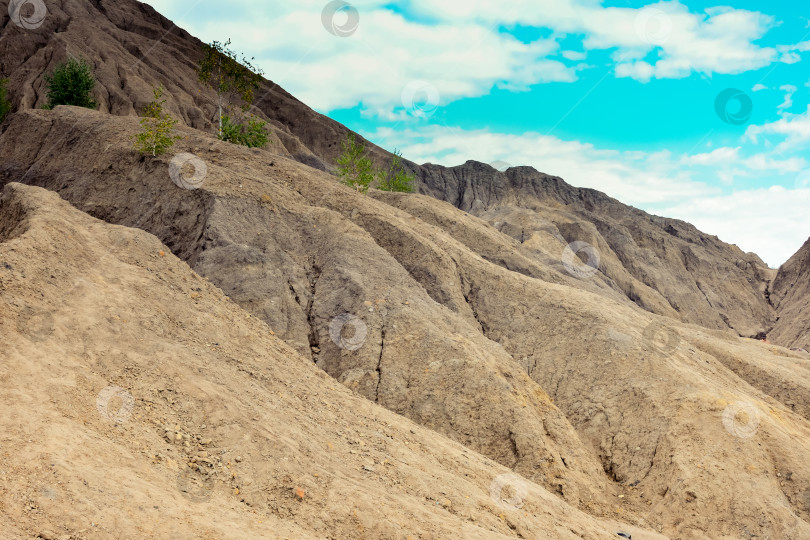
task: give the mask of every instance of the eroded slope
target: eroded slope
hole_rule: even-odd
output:
[[[773,342],[792,348],[800,348],[810,351],[810,290],[810,240],[804,244],[802,248],[781,267],[775,280],[771,297],[780,314],[780,318],[769,337]]]
[[[351,393],[274,336],[266,324],[248,314],[174,256],[156,238],[141,231],[105,224],[75,210],[52,192],[10,183],[0,196],[0,330],[3,336],[0,406],[8,413],[0,416],[0,448],[4,457],[0,479],[0,525],[6,538],[344,538],[437,537],[493,538],[508,537],[613,538],[619,529],[645,535],[640,529],[588,517],[532,483],[521,479],[520,503],[506,508],[501,500],[515,500],[511,491],[494,500],[489,489],[505,469],[471,451]]]
[[[561,271],[512,247],[516,240],[446,204],[418,195],[361,195],[338,184],[333,177],[268,152],[234,147],[189,130],[177,150],[195,152],[208,166],[203,187],[189,192],[172,184],[167,168],[171,158],[141,159],[125,143],[137,122],[63,107],[53,112],[34,111],[16,115],[0,140],[0,183],[16,178],[48,187],[97,217],[150,230],[199,271],[332,376],[364,396],[495,459],[594,514],[618,516],[680,538],[739,538],[748,534],[801,539],[809,534],[810,491],[807,362],[797,354],[649,314],[629,301],[569,286]],[[345,314],[360,320],[346,335],[331,326]]]

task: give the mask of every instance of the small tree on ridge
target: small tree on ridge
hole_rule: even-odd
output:
[[[162,99],[163,89],[162,85],[153,90],[154,100],[143,109],[144,117],[140,122],[143,131],[135,136],[135,142],[134,147],[143,154],[159,155],[164,153],[172,147],[175,141],[182,137],[174,135],[174,128],[179,121],[162,110],[166,100]]]
[[[398,150],[394,149],[390,165],[387,170],[382,169],[377,172],[378,182],[376,188],[382,191],[401,192],[409,193],[414,191],[415,176],[407,173],[401,161],[402,155]]]
[[[345,184],[354,188],[358,191],[366,192],[375,176],[370,158],[365,155],[365,148],[363,144],[356,141],[354,133],[349,133],[346,141],[342,142],[343,152],[336,162],[339,166],[337,170],[341,181]]]
[[[222,138],[224,110],[226,113],[234,99],[242,101],[241,109],[246,112],[254,100],[254,91],[260,87],[263,72],[258,68],[253,66],[251,62],[254,58],[248,59],[243,55],[239,55],[229,48],[232,40],[228,39],[224,44],[214,40],[211,44],[203,44],[203,56],[199,62],[197,70],[200,81],[209,85],[217,92],[218,102],[218,136]]]

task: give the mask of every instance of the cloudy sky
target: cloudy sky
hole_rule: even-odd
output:
[[[492,163],[533,166],[577,186],[594,188],[649,212],[690,221],[703,230],[757,254],[774,268],[784,262],[810,235],[810,6],[804,2],[765,2],[749,0],[649,2],[630,0],[513,0],[502,4],[488,0],[337,1],[151,0],[156,9],[204,41],[232,39],[234,48],[255,57],[267,76],[313,108],[341,122],[389,150],[397,148],[411,161],[457,165],[469,159]]]

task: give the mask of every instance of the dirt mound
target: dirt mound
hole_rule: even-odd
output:
[[[769,337],[772,342],[789,347],[810,351],[810,306],[807,301],[810,297],[810,239],[799,251],[780,268],[774,282],[771,298],[779,313],[780,317]]]
[[[731,329],[735,334],[750,337],[770,331],[777,318],[766,297],[773,274],[759,258],[702,233],[687,223],[653,216],[627,206],[597,191],[573,188],[562,180],[523,166],[500,173],[488,165],[472,162],[453,168],[405,163],[419,178],[419,191],[483,218],[520,243],[520,254],[556,271],[553,279],[621,301],[625,299],[651,312],[714,329]],[[211,131],[216,101],[213,92],[199,83],[195,70],[202,43],[145,4],[133,1],[69,0],[50,7],[41,27],[24,30],[11,22],[6,10],[0,11],[4,30],[0,38],[0,75],[9,77],[11,96],[18,109],[36,108],[45,102],[44,74],[70,55],[88,58],[94,67],[99,83],[95,93],[102,112],[133,116],[152,99],[152,86],[166,85],[167,108],[190,127]],[[322,170],[331,170],[348,129],[304,105],[271,81],[263,81],[253,112],[270,122],[272,151]],[[590,263],[601,270],[593,275],[567,272],[563,260],[573,244],[581,257],[597,255]],[[365,140],[370,155],[379,165],[391,155]]]
[[[136,121],[76,108],[58,107],[55,112],[30,111],[17,115],[0,142],[0,184],[17,179],[54,190],[81,209],[107,221],[148,230],[244,308],[267,322],[284,340],[331,375],[369,399],[451,437],[501,463],[531,475],[544,470],[543,483],[575,503],[606,511],[603,496],[610,488],[598,461],[582,449],[577,433],[544,392],[499,345],[483,336],[469,309],[459,314],[434,301],[413,277],[360,226],[359,211],[385,217],[393,228],[421,243],[419,227],[408,214],[391,214],[392,208],[337,184],[332,177],[268,152],[246,150],[188,129],[184,147],[206,163],[207,174],[202,188],[191,191],[176,187],[168,174],[169,160],[143,160],[126,145],[137,126]],[[67,164],[52,157],[69,153],[74,158]],[[355,218],[325,206],[327,200]]]
[[[591,518],[527,480],[505,475],[507,470],[464,447],[358,397],[283,344],[264,323],[242,310],[147,233],[103,223],[83,214],[45,190],[10,183],[0,197],[0,329],[4,344],[0,369],[4,390],[0,400],[7,413],[0,420],[4,475],[0,476],[0,525],[6,538],[283,538],[530,537],[540,530],[550,538],[613,538],[619,530],[650,539],[656,536],[633,527]]]
[[[18,536],[100,538],[122,534],[143,537],[536,537],[613,537],[633,525],[675,538],[809,538],[810,523],[810,361],[805,353],[738,337],[771,332],[775,343],[796,345],[806,338],[807,246],[776,275],[761,260],[677,220],[659,218],[522,166],[502,173],[474,161],[455,168],[412,165],[423,195],[353,192],[326,172],[347,129],[309,109],[269,81],[264,84],[256,110],[274,126],[270,148],[249,150],[218,141],[208,133],[214,98],[197,82],[193,67],[201,43],[138,2],[69,0],[51,7],[42,28],[24,31],[4,17],[0,42],[0,75],[11,75],[14,101],[23,111],[9,116],[0,135],[0,185],[7,185],[0,208],[0,334],[9,336],[0,373],[4,381],[3,454],[1,525]],[[42,112],[42,73],[69,55],[84,56],[95,65],[101,112],[65,107]],[[169,108],[186,123],[174,154],[152,159],[133,152],[130,139],[139,127],[134,114],[160,82],[168,88]],[[105,224],[82,214],[50,194],[15,183],[45,187]],[[381,161],[386,153],[371,145],[372,157]],[[633,538],[656,537],[635,528]]]
[[[803,496],[810,491],[810,454],[802,441],[810,438],[807,363],[796,353],[651,315],[620,296],[618,300],[561,283],[552,283],[531,274],[537,272],[553,279],[564,274],[512,247],[517,242],[483,221],[427,196],[373,193],[371,198],[339,185],[333,177],[270,152],[240,148],[188,129],[177,151],[195,153],[208,170],[200,189],[180,189],[171,180],[170,158],[142,159],[128,147],[128,136],[137,129],[137,121],[62,106],[51,112],[32,111],[16,114],[0,141],[0,183],[18,180],[55,190],[81,209],[105,220],[148,230],[245,309],[263,320],[297,351],[355,392],[498,461],[593,515],[620,519],[679,538],[738,538],[750,534],[798,539],[810,535],[810,508]],[[517,265],[508,270],[499,261]]]

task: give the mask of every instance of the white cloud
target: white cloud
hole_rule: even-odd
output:
[[[795,64],[802,60],[800,53],[810,51],[810,41],[804,41],[794,45],[776,47],[780,55],[779,61],[788,64]]]
[[[773,173],[780,173],[784,174],[791,173],[797,173],[803,170],[808,164],[803,158],[785,158],[780,156],[780,158],[775,158],[771,155],[763,154],[756,154],[741,161],[743,165],[750,170],[755,171],[765,171]]]
[[[580,52],[576,51],[566,50],[561,53],[563,57],[569,60],[574,61],[583,61],[587,58],[587,54],[584,52]]]
[[[402,109],[401,95],[406,85],[415,80],[427,81],[438,90],[441,106],[460,98],[486,95],[495,85],[515,90],[527,89],[530,85],[547,82],[570,82],[576,80],[576,70],[551,57],[558,54],[560,45],[553,39],[542,39],[526,44],[508,35],[472,22],[458,21],[445,25],[429,25],[412,22],[393,12],[381,9],[360,10],[360,22],[355,33],[343,38],[330,35],[320,23],[320,2],[315,13],[298,8],[288,13],[270,16],[257,12],[247,21],[210,21],[198,29],[203,38],[225,35],[237,35],[241,44],[247,44],[269,76],[307,104],[321,111],[349,108],[361,103],[374,113],[389,117],[394,109]]]
[[[655,73],[655,67],[647,62],[643,61],[638,61],[634,62],[618,63],[615,69],[615,76],[619,78],[629,77],[637,80],[641,82],[649,82]]]
[[[328,34],[320,20],[326,0],[303,0],[262,5],[250,0],[235,0],[228,4],[227,16],[205,22],[195,23],[209,8],[220,14],[223,5],[212,0],[201,0],[177,21],[205,40],[220,39],[224,35],[234,36],[238,48],[251,52],[271,78],[311,106],[323,112],[362,105],[385,118],[397,117],[402,89],[413,80],[426,80],[439,90],[442,105],[458,99],[486,95],[494,87],[521,90],[544,82],[571,82],[577,80],[577,71],[591,66],[568,67],[556,58],[584,62],[588,50],[605,49],[614,52],[615,75],[647,82],[653,78],[683,78],[694,72],[730,74],[760,68],[776,61],[780,54],[797,54],[806,44],[788,45],[779,48],[761,47],[755,42],[776,24],[772,17],[757,12],[728,8],[711,8],[696,14],[677,1],[662,1],[640,9],[604,7],[601,0],[514,0],[506,4],[485,0],[413,0],[405,6],[417,17],[404,17],[386,8],[386,0],[352,0],[360,16],[356,32],[345,39]],[[552,36],[526,44],[498,30],[514,24],[553,29]],[[586,52],[560,51],[559,41],[568,36],[581,40]],[[151,1],[159,11],[184,11],[168,0]]]
[[[768,188],[738,191],[728,195],[694,199],[663,209],[664,214],[688,221],[703,231],[717,235],[721,240],[736,244],[746,252],[753,251],[772,267],[783,263],[802,246],[810,230],[810,189],[788,189],[778,186]]]
[[[757,85],[756,83],[752,89],[752,92],[757,92],[759,91],[768,89],[768,87],[764,85],[758,83]]]
[[[652,64],[656,78],[683,78],[693,72],[733,74],[766,66],[778,58],[777,49],[754,44],[777,22],[771,17],[757,12],[728,8],[709,8],[703,13],[691,13],[689,8],[676,1],[662,1],[639,9],[610,7],[603,7],[600,2],[593,0],[514,0],[507,5],[486,0],[446,0],[442,2],[414,0],[414,8],[441,21],[478,20],[488,24],[519,24],[551,28],[562,34],[584,34],[585,49],[619,49],[615,57],[632,63],[645,58],[653,49],[658,49],[659,60]],[[645,66],[617,67],[617,76],[636,76],[641,80],[648,80],[649,69]],[[786,45],[786,51],[795,49]]]
[[[780,90],[784,91],[785,95],[783,103],[776,108],[781,111],[782,110],[790,108],[793,104],[793,96],[797,90],[797,87],[793,85],[784,85],[780,86]]]
[[[801,61],[801,57],[798,53],[794,52],[785,52],[780,55],[779,61],[786,64],[793,64],[797,63]]]
[[[729,147],[720,147],[708,153],[703,153],[684,157],[680,162],[686,165],[697,166],[710,166],[714,167],[731,165],[738,162],[740,158],[740,147],[731,148]]]
[[[746,131],[746,136],[752,141],[757,143],[763,135],[774,135],[783,138],[782,142],[775,147],[778,151],[783,152],[794,150],[810,143],[810,105],[807,111],[801,114],[784,113],[779,120],[759,126],[755,125],[749,126]]]

